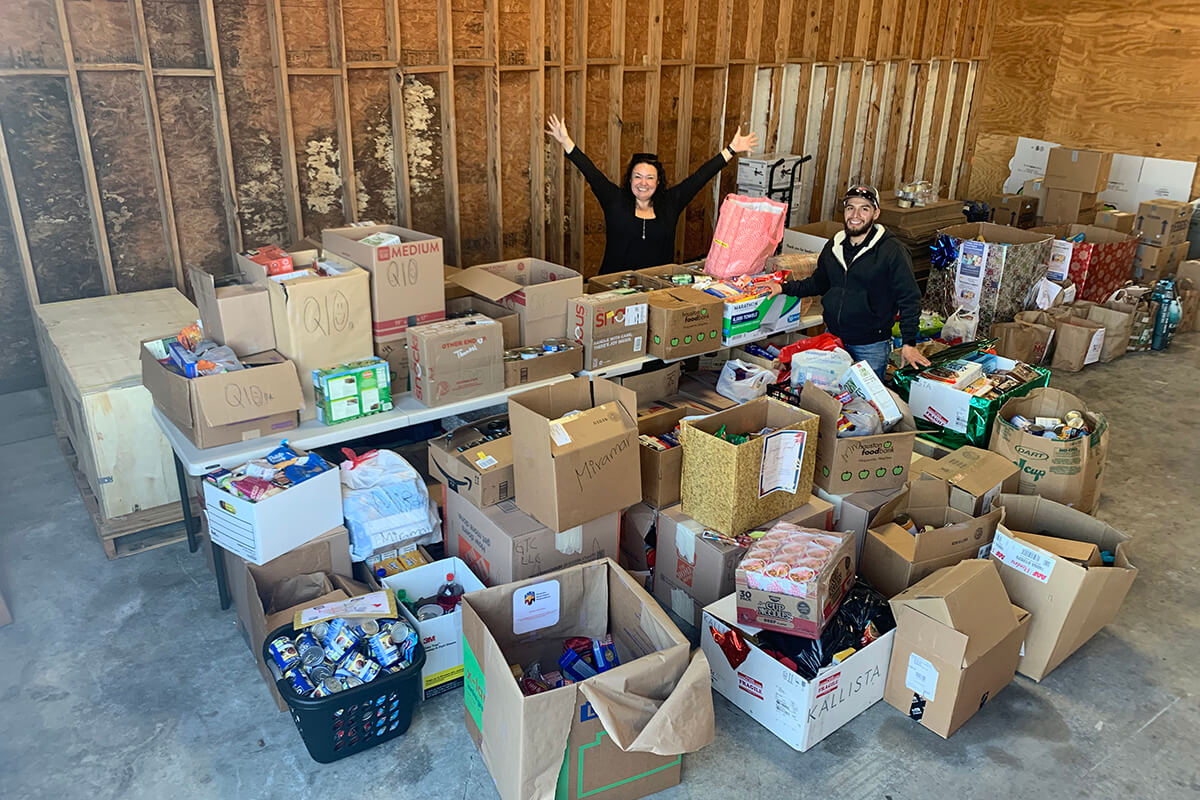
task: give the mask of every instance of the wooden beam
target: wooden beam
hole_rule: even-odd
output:
[[[385,0],[385,15],[388,32],[388,57],[398,65],[389,72],[389,97],[392,140],[393,189],[396,200],[395,221],[404,227],[412,228],[411,205],[408,176],[409,172],[407,148],[407,135],[403,97],[402,74],[398,67],[401,48],[401,37],[400,18],[397,0]],[[443,241],[444,256],[448,245]]]
[[[142,0],[132,0],[135,41],[144,66],[142,86],[148,127],[152,137],[150,141],[155,183],[159,193],[160,212],[163,217],[165,242],[175,274],[175,287],[186,293],[188,284],[183,272],[183,258],[175,215],[161,122],[158,106],[156,86],[152,66],[143,4]]]
[[[890,114],[887,141],[881,172],[881,181],[885,186],[879,188],[890,188],[896,186],[906,178],[902,176],[903,155],[907,140],[907,128],[911,110],[911,101],[913,62],[908,60],[896,62],[893,97]]]
[[[6,67],[0,69],[0,78],[7,77],[67,77],[69,73],[66,68],[14,68]]]
[[[865,133],[860,171],[864,179],[879,188],[876,184],[877,179],[874,169],[878,123],[880,119],[881,105],[883,101],[883,88],[885,84],[886,75],[890,67],[888,62],[880,61],[873,64],[872,80],[867,108],[867,114],[865,122]]]
[[[971,74],[973,78],[971,89],[966,129],[964,135],[963,149],[955,186],[958,194],[968,196],[970,189],[970,180],[978,134],[978,122],[980,114],[981,103],[976,101],[984,97],[984,88],[988,70],[977,63]]]
[[[72,119],[89,206],[88,211],[96,244],[106,292],[112,294],[117,291],[111,254],[103,214],[90,139],[85,116],[74,54],[69,31],[64,0],[55,0],[56,13],[67,67]]]
[[[485,53],[493,63],[484,70],[487,87],[485,101],[485,126],[488,158],[487,175],[487,190],[489,202],[489,234],[496,259],[502,258],[504,229],[503,220],[502,150],[500,129],[501,121],[499,105],[500,77],[496,64],[498,56],[499,18],[496,0],[484,0]]]
[[[211,68],[179,68],[155,67],[151,71],[155,77],[188,77],[199,78],[208,77],[210,78],[215,76],[215,71]],[[203,7],[201,11],[202,19],[205,14]]]
[[[530,56],[534,63],[533,71],[529,77],[530,87],[529,140],[531,226],[531,247],[533,257],[546,258],[546,190],[545,171],[546,165],[543,128],[545,116],[545,28],[546,0],[531,0],[530,27]]]
[[[286,49],[282,25],[281,0],[265,0],[270,40],[271,57],[276,87],[277,111],[279,120],[284,191],[290,239],[295,242],[305,236],[299,187],[297,158],[286,56]]]
[[[920,152],[923,143],[921,133],[923,128],[924,108],[929,77],[930,63],[920,63],[916,65],[911,112],[903,128],[907,143],[907,149],[903,163],[901,181],[912,179],[919,180],[921,176],[915,175],[919,165]]]
[[[952,91],[950,80],[953,70],[952,64],[948,61],[936,61],[937,77],[932,111],[925,116],[929,124],[928,134],[922,134],[923,146],[927,149],[923,164],[920,168],[922,178],[936,182],[940,173],[939,158],[944,142],[944,138],[947,97]],[[943,187],[935,186],[935,191],[941,192]]]
[[[463,261],[457,156],[457,130],[455,118],[455,84],[454,71],[450,66],[453,59],[452,0],[439,0],[437,22],[439,32],[438,41],[438,58],[447,67],[438,84],[441,92],[441,124],[443,143],[444,198],[447,233],[445,244],[447,262],[462,267],[468,266]]]
[[[810,222],[816,222],[822,218],[823,205],[830,153],[830,140],[832,129],[839,68],[826,66],[826,76],[822,104],[822,117],[820,129],[818,149],[813,161],[814,168],[813,205],[810,209]]]
[[[957,153],[963,134],[964,106],[969,103],[968,88],[971,65],[955,63],[952,68],[955,72],[954,81],[954,97],[946,132],[945,154],[943,159],[940,182],[944,196],[954,198],[955,175],[957,174]]]
[[[334,84],[334,108],[336,125],[339,141],[339,163],[342,180],[341,184],[343,213],[348,222],[358,222],[357,195],[357,178],[353,148],[349,93],[348,74],[345,64],[345,36],[342,0],[326,0],[329,23],[331,58],[333,64],[338,65],[338,74]]]
[[[226,198],[226,213],[231,245],[236,253],[245,250],[238,206],[239,200],[237,191],[229,122],[219,44],[216,27],[213,0],[200,0],[201,19],[206,61],[213,74],[214,107],[216,114],[217,138],[222,188]],[[161,73],[156,69],[156,75]]]
[[[339,77],[344,73],[341,67],[287,66],[285,61],[285,68],[288,76],[316,76]]]
[[[75,64],[73,69],[77,72],[141,72],[145,69],[142,63],[134,62],[84,62]]]
[[[685,0],[684,9],[684,26],[682,54],[680,69],[679,107],[675,159],[675,171],[677,176],[687,174],[690,163],[690,153],[692,102],[694,88],[696,43],[698,26],[698,8],[699,0]],[[674,251],[676,260],[681,261],[684,255],[686,228],[686,212],[683,216],[683,223],[677,226]]]
[[[36,308],[40,303],[40,297],[19,201],[8,153],[8,149],[2,124],[0,127],[0,187],[4,192],[12,227],[13,235],[24,275],[26,292],[32,308]]]
[[[849,184],[851,168],[853,161],[863,80],[864,66],[863,62],[853,62],[849,67],[850,73],[845,102],[845,115],[841,139],[841,158],[838,171],[837,183],[834,188],[836,197],[841,195]]]

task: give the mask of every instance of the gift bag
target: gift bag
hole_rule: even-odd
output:
[[[1007,323],[994,323],[991,327],[989,335],[997,340],[994,348],[997,354],[1014,360],[1030,364],[1039,364],[1044,356],[1047,340],[1043,339],[1041,334],[1034,326],[1015,321]]]
[[[704,268],[707,274],[723,279],[758,273],[762,271],[768,257],[772,255],[782,239],[786,223],[787,205],[765,198],[755,198],[738,195],[730,195],[722,202],[712,242]]]

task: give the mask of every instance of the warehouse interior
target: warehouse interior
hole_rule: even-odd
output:
[[[1192,743],[1200,732],[1194,608],[1200,599],[1190,526],[1200,451],[1187,432],[1200,395],[1200,260],[1200,88],[1187,74],[1200,52],[1200,13],[1186,3],[899,0],[649,0],[14,0],[0,33],[0,469],[0,642],[10,666],[0,672],[0,708],[16,727],[0,744],[0,783],[10,797],[325,797],[348,790],[492,797],[700,798],[730,792],[878,798],[957,796],[1200,797]],[[757,271],[788,268],[788,230],[822,231],[799,279],[820,268],[816,253],[842,225],[848,187],[869,186],[877,215],[906,185],[925,180],[948,216],[910,228],[879,218],[903,243],[927,311],[958,290],[954,272],[973,239],[1001,249],[1038,246],[1042,280],[1019,299],[1025,310],[959,337],[1043,375],[1002,405],[1058,389],[1057,428],[1081,408],[1092,444],[1094,498],[1058,499],[1122,536],[1116,565],[1138,575],[1106,617],[1036,679],[1018,667],[946,731],[883,694],[897,670],[898,635],[890,670],[814,697],[808,723],[865,687],[876,699],[800,748],[705,678],[693,725],[713,728],[705,746],[652,752],[667,766],[585,792],[583,762],[531,781],[518,737],[551,708],[529,702],[510,731],[496,710],[496,658],[474,665],[490,679],[472,709],[472,636],[492,642],[486,617],[458,625],[469,656],[465,691],[460,644],[455,689],[416,702],[406,733],[321,764],[295,710],[287,710],[244,614],[244,578],[264,562],[222,548],[209,528],[209,476],[260,432],[215,441],[216,416],[187,430],[160,395],[144,340],[172,336],[205,313],[196,274],[248,284],[245,253],[277,246],[290,253],[331,250],[324,232],[374,223],[438,242],[437,308],[475,292],[449,270],[539,258],[593,292],[607,244],[605,211],[582,172],[547,132],[549,115],[562,118],[579,148],[614,182],[648,153],[674,186],[745,132],[757,138],[738,164],[769,153],[806,156],[784,198],[786,223]],[[334,366],[285,351],[275,306],[264,317],[283,362],[296,361],[290,428],[260,440],[304,439],[331,464],[390,448],[411,462],[439,520],[419,552],[473,561],[451,543],[449,497],[424,443],[515,407],[507,380],[443,409],[419,399],[411,320],[402,372],[380,347],[380,308],[373,292],[361,320],[327,304],[294,323],[333,338],[357,326],[371,345],[358,357],[390,362],[397,423],[370,422],[353,438],[311,417],[313,368]],[[660,594],[660,564],[625,562],[628,502],[602,509],[614,526],[609,575],[689,643],[693,665],[725,650],[736,686],[739,662],[715,635],[754,619],[711,617],[689,583]],[[898,321],[890,382],[919,422],[914,451],[931,460],[976,447],[1016,466],[1001,493],[1011,521],[1030,465],[996,443],[1015,412],[989,407],[988,435],[944,438],[908,391]],[[727,196],[746,194],[735,163],[697,193],[674,230],[674,266],[713,260]],[[1050,220],[1041,181],[1051,148],[1106,154],[1095,207]],[[1109,242],[1096,225],[1121,239],[1121,278],[1102,292],[1080,272],[1052,281],[1051,242]],[[555,536],[596,521],[564,501],[521,499],[556,492],[552,481],[513,500]],[[1112,317],[1090,306],[1122,311],[1125,339],[1084,342],[1074,363],[1060,362],[1074,328]],[[1178,238],[1156,240],[1141,224],[1147,202],[1192,203]],[[676,387],[690,401],[782,404],[782,400],[683,391],[690,370],[723,375],[728,337],[717,366],[689,351]],[[581,338],[579,380],[624,380],[624,363],[601,362]],[[1042,210],[996,240],[996,212],[1024,206],[1034,180]],[[815,306],[799,306],[786,346],[835,324]],[[801,440],[798,459],[817,503],[819,475]],[[531,581],[537,573],[494,573],[479,586]],[[1174,301],[1181,312],[1161,339],[1154,319]],[[1114,540],[1104,539],[1090,566],[1113,566]],[[1018,328],[1049,332],[1015,355]],[[934,695],[900,679],[900,689],[933,709]],[[915,461],[894,492],[935,468]],[[150,500],[124,500],[123,471]],[[778,514],[712,536],[728,542]],[[688,513],[689,475],[684,437],[682,513]],[[804,716],[803,702],[777,696],[773,705]],[[380,587],[358,573],[340,589]],[[1128,332],[1145,312],[1145,345]],[[632,373],[656,366],[648,345]],[[664,506],[644,500],[661,531]],[[979,222],[977,236],[942,232]],[[608,739],[625,740],[602,714]],[[731,593],[735,559],[720,584]]]

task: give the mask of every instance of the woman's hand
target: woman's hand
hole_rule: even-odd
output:
[[[730,149],[735,153],[744,152],[748,153],[758,146],[759,142],[759,138],[756,133],[751,132],[745,135],[741,134],[741,125],[729,144]]]
[[[558,142],[563,147],[564,151],[569,152],[574,149],[574,143],[568,133],[565,125],[565,121],[551,114],[548,118],[547,134]]]

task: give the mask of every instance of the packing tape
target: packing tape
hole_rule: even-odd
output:
[[[565,555],[576,554],[582,553],[583,533],[583,526],[580,525],[565,531],[555,534],[555,547],[557,551]]]
[[[671,609],[676,615],[691,623],[694,619],[694,613],[695,609],[693,600],[685,591],[675,588],[671,588],[670,593],[670,599]]]
[[[675,532],[675,544],[679,558],[694,566],[696,562],[696,541],[702,535],[702,531],[691,527],[698,524],[689,520],[677,524]]]

